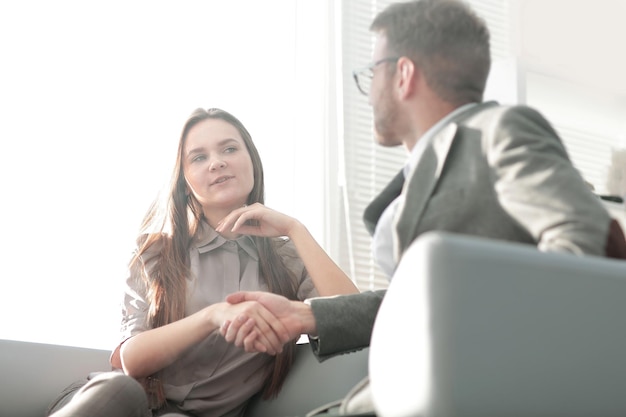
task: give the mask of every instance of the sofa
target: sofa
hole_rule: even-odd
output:
[[[253,400],[248,410],[249,417],[304,416],[309,410],[342,397],[369,372],[372,397],[379,417],[476,417],[480,416],[535,417],[597,417],[626,416],[626,262],[598,257],[540,252],[532,246],[432,231],[423,235],[410,246],[396,270],[377,316],[369,349],[318,362],[306,344],[299,345],[295,365],[278,397],[271,401]],[[65,385],[91,371],[107,369],[108,351],[0,340],[0,417],[40,417],[50,401]]]
[[[71,382],[83,378],[92,371],[105,371],[109,369],[109,351],[76,347],[8,340],[0,340],[0,417],[42,417],[51,401]],[[295,363],[278,397],[271,400],[263,400],[257,397],[252,399],[246,413],[246,417],[262,417],[303,416],[309,411],[323,404],[334,401],[343,396],[359,381],[368,374],[368,349],[334,357],[322,362],[318,362],[307,343],[299,343],[297,347]]]

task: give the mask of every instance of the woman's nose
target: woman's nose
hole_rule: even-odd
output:
[[[210,164],[210,170],[214,171],[215,170],[222,168],[224,168],[226,165],[225,161],[219,158],[216,158],[212,160]]]

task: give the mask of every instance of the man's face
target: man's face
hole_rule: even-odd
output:
[[[397,146],[403,143],[397,133],[398,125],[401,116],[399,110],[397,99],[393,89],[394,85],[395,72],[391,66],[397,64],[393,61],[375,66],[372,70],[373,76],[369,96],[369,102],[373,109],[374,127],[376,139],[379,144],[383,146]],[[391,57],[387,51],[387,39],[384,33],[379,33],[375,43],[372,62],[376,62],[382,59]]]

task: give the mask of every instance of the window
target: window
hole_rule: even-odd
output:
[[[117,341],[121,286],[141,218],[162,184],[168,180],[182,123],[196,107],[220,107],[237,115],[251,132],[265,165],[267,205],[300,218],[321,241],[323,229],[323,202],[322,193],[324,114],[320,111],[326,74],[326,36],[324,3],[287,0],[229,2],[197,0],[181,2],[124,1],[88,2],[67,0],[55,1],[1,2],[0,7],[0,112],[0,183],[2,192],[0,290],[2,294],[0,338],[111,349]]]
[[[343,164],[341,190],[341,206],[344,242],[340,247],[339,259],[343,267],[362,290],[380,288],[385,286],[387,282],[372,259],[370,253],[371,238],[363,226],[362,215],[366,206],[398,171],[404,162],[405,152],[399,148],[384,148],[376,144],[373,139],[371,110],[366,98],[357,89],[352,78],[352,69],[365,66],[371,61],[373,39],[368,29],[374,15],[391,2],[382,1],[344,0],[342,4],[342,24],[341,33],[343,68],[341,75],[343,83],[343,122],[341,164]]]

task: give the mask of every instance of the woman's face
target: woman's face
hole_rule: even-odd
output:
[[[244,205],[254,185],[253,165],[245,143],[238,130],[230,124],[220,119],[207,119],[199,123],[189,130],[183,149],[183,172],[190,191],[202,206],[206,217],[210,220],[218,221],[234,209]]]

